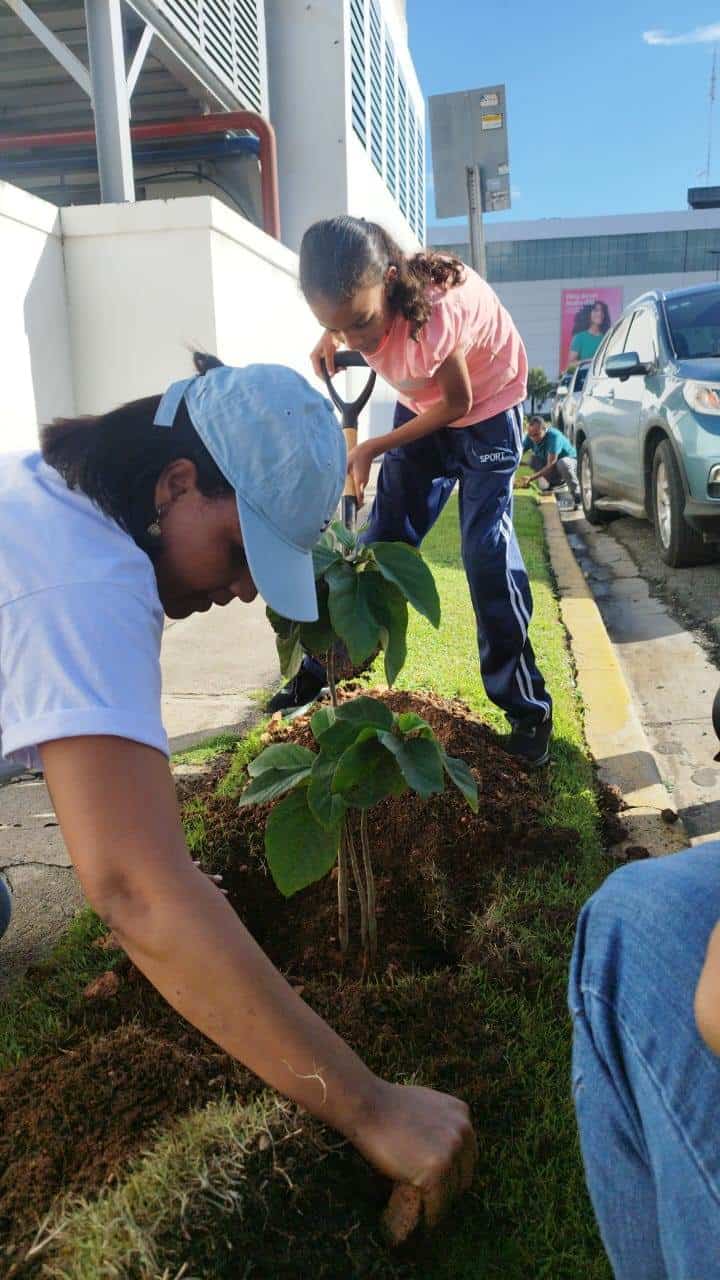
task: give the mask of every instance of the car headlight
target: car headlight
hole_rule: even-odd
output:
[[[720,415],[720,387],[688,379],[683,385],[683,395],[690,408],[699,413]]]

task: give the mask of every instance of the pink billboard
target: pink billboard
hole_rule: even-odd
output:
[[[560,372],[582,360],[592,358],[606,333],[619,317],[623,308],[623,289],[619,286],[601,286],[579,289],[567,289],[562,291],[561,306]]]

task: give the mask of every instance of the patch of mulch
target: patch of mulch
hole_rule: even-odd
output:
[[[376,880],[380,936],[380,967],[390,964],[399,969],[426,970],[464,961],[469,917],[485,910],[490,887],[498,871],[556,861],[574,852],[579,839],[573,829],[549,828],[544,819],[543,783],[503,751],[496,736],[460,702],[448,703],[433,696],[394,691],[381,697],[396,712],[413,711],[428,720],[445,750],[469,763],[479,787],[480,809],[474,815],[458,791],[449,783],[444,794],[425,801],[412,794],[382,802],[369,813],[369,828]],[[209,789],[204,794],[206,835],[201,857],[208,870],[221,871],[231,904],[275,963],[287,973],[306,976],[341,967],[358,973],[363,963],[356,943],[345,963],[338,949],[335,880],[330,876],[285,901],[270,878],[264,855],[264,828],[271,806],[239,809],[234,799],[215,795]],[[308,746],[314,745],[307,717],[272,727],[270,736]],[[350,884],[351,928],[358,935],[356,897]],[[354,832],[359,846],[358,822]]]

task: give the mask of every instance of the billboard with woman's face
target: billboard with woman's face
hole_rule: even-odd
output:
[[[588,288],[562,290],[561,299],[560,374],[569,366],[593,357],[605,334],[619,317],[623,309],[623,290],[621,286],[601,286]]]

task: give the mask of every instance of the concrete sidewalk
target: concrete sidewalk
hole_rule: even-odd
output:
[[[279,683],[280,676],[273,634],[266,620],[264,603],[259,598],[250,606],[238,602],[167,625],[161,660],[163,676],[163,718],[173,752],[225,731],[241,733],[259,716],[262,692]],[[42,777],[4,767],[0,779],[0,870],[13,890],[13,917],[7,933],[0,942],[0,993],[57,939],[84,899],[67,854]]]

